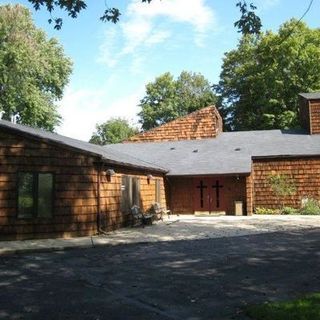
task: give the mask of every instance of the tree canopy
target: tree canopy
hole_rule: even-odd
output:
[[[174,78],[172,74],[168,72],[163,74],[156,78],[154,82],[151,82],[146,85],[146,93],[144,97],[140,102],[141,111],[139,113],[140,121],[143,130],[148,130],[190,113],[201,108],[214,104],[216,102],[216,98],[212,90],[211,85],[207,79],[202,74],[183,71],[176,80]]]
[[[134,135],[138,133],[138,129],[130,126],[127,120],[122,118],[112,118],[104,123],[96,125],[96,132],[94,132],[89,142],[100,145],[120,143]]]
[[[32,4],[37,11],[42,7],[45,7],[51,15],[57,7],[65,11],[73,18],[77,18],[78,14],[83,10],[87,8],[87,1],[85,0],[27,0]],[[239,7],[241,15],[240,19],[233,24],[238,28],[240,32],[244,34],[253,33],[259,33],[262,25],[259,17],[255,14],[256,6],[252,3],[248,6],[246,0],[241,1],[237,2],[236,6]],[[109,7],[108,8],[106,4],[106,8],[100,17],[100,20],[104,22],[106,21],[110,21],[114,23],[118,22],[121,15],[120,10],[116,7]],[[54,28],[61,29],[63,21],[60,17],[49,18],[49,23],[55,22],[53,23],[55,24]],[[148,3],[152,2],[152,0],[141,0],[142,3]]]
[[[56,39],[47,39],[46,34],[34,26],[29,10],[19,5],[6,5],[0,7],[0,109],[3,113],[2,119],[11,120],[12,116],[16,116],[17,122],[46,129],[52,131],[59,122],[60,118],[55,105],[55,101],[62,98],[63,90],[67,83],[72,70],[72,62],[65,56],[62,48],[58,43]]]
[[[278,128],[282,129],[298,127],[298,104],[297,93],[315,91],[320,89],[320,29],[311,29],[305,23],[292,19],[282,25],[277,33],[269,31],[256,36],[250,35],[243,36],[236,49],[225,54],[219,84],[214,86],[216,94],[220,95],[218,106],[224,118],[226,128],[236,130],[269,129]]]

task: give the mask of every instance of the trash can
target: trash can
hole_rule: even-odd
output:
[[[235,209],[234,211],[236,216],[242,216],[243,214],[243,201],[235,201],[234,203]]]

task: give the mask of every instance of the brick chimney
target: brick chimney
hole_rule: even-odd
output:
[[[300,121],[303,128],[307,130],[309,134],[320,134],[320,92],[315,92],[313,93],[300,93],[299,96]]]
[[[179,118],[148,131],[143,132],[128,139],[125,143],[138,142],[149,142],[164,141],[187,140],[214,138],[222,131],[222,119],[215,106],[211,106],[198,110],[183,117]]]

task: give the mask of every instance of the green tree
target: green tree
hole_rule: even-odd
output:
[[[148,130],[190,113],[201,108],[214,104],[216,102],[216,98],[211,88],[211,84],[201,74],[183,71],[175,81],[173,75],[168,72],[163,74],[156,78],[154,82],[148,83],[146,86],[146,94],[140,102],[141,111],[139,113],[140,121],[143,130]]]
[[[120,118],[112,118],[104,123],[96,125],[96,132],[94,132],[89,142],[100,145],[120,143],[132,136],[138,133],[138,129],[130,126],[127,120]]]
[[[29,10],[19,5],[6,5],[0,7],[0,109],[3,113],[3,119],[9,120],[15,115],[17,122],[53,131],[55,126],[59,123],[60,118],[55,105],[55,101],[62,98],[63,90],[68,81],[68,78],[72,70],[72,62],[65,56],[62,48],[58,43],[56,39],[48,39],[43,31],[34,26]]]
[[[255,14],[256,6],[250,2],[249,9],[246,0],[237,2],[236,6],[239,7],[241,15],[240,19],[233,24],[237,27],[239,31],[244,34],[248,34],[259,33],[262,25],[259,17]],[[27,0],[32,4],[37,11],[42,7],[44,7],[52,14],[55,9],[59,8],[66,11],[71,18],[77,18],[78,14],[88,6],[86,0]],[[116,23],[118,22],[121,15],[120,10],[116,7],[107,7],[100,18],[100,20],[104,22],[109,21]],[[61,17],[56,17],[48,19],[49,23],[54,22],[55,26],[53,27],[56,29],[61,29],[63,21]],[[142,3],[149,3],[153,0],[141,0]]]
[[[307,92],[320,90],[320,29],[311,29],[305,23],[292,19],[282,25],[277,33],[269,31],[258,36],[252,35],[246,35],[242,37],[237,48],[225,54],[219,84],[214,87],[216,93],[220,96],[218,105],[224,119],[226,128],[238,130],[265,129],[278,128],[282,129],[298,127],[298,101],[297,96],[299,92]]]

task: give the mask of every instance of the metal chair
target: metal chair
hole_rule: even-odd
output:
[[[167,209],[161,207],[160,203],[157,202],[152,205],[152,210],[156,216],[158,220],[164,221],[163,220],[163,215],[167,214],[169,218],[169,215],[170,217],[171,211]]]
[[[153,220],[154,218],[154,214],[146,214],[141,210],[139,206],[135,205],[131,208],[132,224],[132,226],[142,225],[143,227],[146,225],[152,225]]]

